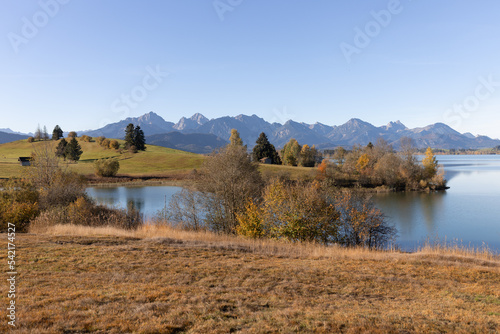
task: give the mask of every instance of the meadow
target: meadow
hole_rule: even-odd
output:
[[[95,142],[86,142],[79,140],[83,153],[77,163],[60,160],[61,166],[78,172],[95,182],[94,173],[94,163],[97,159],[112,158],[118,159],[120,166],[118,176],[142,179],[158,178],[163,179],[187,179],[194,169],[199,169],[207,157],[203,155],[152,145],[146,145],[146,151],[140,151],[136,153],[130,153],[125,150],[120,151],[112,149],[106,149],[100,146]],[[56,141],[28,143],[26,139],[9,143],[0,144],[0,178],[15,178],[22,177],[26,167],[19,166],[18,157],[30,157],[33,149],[40,145],[48,144],[54,146],[53,151],[57,145]],[[285,173],[294,179],[305,178],[313,178],[316,172],[314,168],[285,166],[281,165],[260,165],[259,168],[265,177],[269,177]],[[115,180],[101,180],[100,182],[120,181],[120,177]],[[122,147],[124,140],[118,140]]]
[[[163,226],[145,226],[133,232],[109,227],[54,226],[31,234],[17,234],[18,286],[17,300],[19,325],[12,333],[263,333],[285,332],[290,333],[424,333],[428,332],[497,333],[500,329],[500,258],[488,252],[459,249],[426,248],[412,254],[395,251],[378,251],[250,239],[204,232],[186,232]],[[7,320],[0,323],[0,332],[8,331]],[[0,303],[7,306],[7,294],[1,294]],[[1,252],[0,261],[6,263],[6,252]]]
[[[61,160],[60,164],[64,167],[84,175],[94,175],[94,163],[97,159],[110,158],[116,158],[120,164],[119,174],[135,177],[153,176],[162,177],[181,175],[188,173],[194,169],[200,167],[205,158],[204,156],[192,153],[151,145],[146,145],[146,151],[140,151],[137,153],[130,153],[124,150],[120,154],[120,150],[108,149],[101,147],[95,142],[86,142],[79,140],[83,153],[80,159],[77,163]],[[47,144],[53,146],[53,152],[58,143],[53,141],[28,143],[26,139],[0,145],[0,178],[22,177],[24,169],[18,162],[18,158],[22,156],[29,157],[34,149],[38,146]],[[124,141],[118,140],[123,147]]]

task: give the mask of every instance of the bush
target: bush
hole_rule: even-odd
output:
[[[135,208],[129,206],[128,210],[118,209],[111,209],[104,206],[94,204],[92,201],[84,197],[80,197],[72,203],[66,206],[59,206],[51,208],[43,212],[33,220],[28,231],[36,233],[44,231],[51,226],[69,224],[98,227],[99,226],[109,226],[127,229],[137,229],[142,223],[142,217]]]
[[[107,139],[103,136],[100,136],[96,138],[96,142],[100,145],[102,146],[102,143],[104,139]]]
[[[27,142],[29,143],[33,143],[34,141],[34,137],[31,136],[27,138]]]
[[[16,231],[21,232],[26,232],[29,222],[38,215],[40,211],[38,204],[39,197],[38,193],[34,188],[32,184],[23,180],[11,180],[0,185],[0,213],[0,231],[7,231],[8,223],[16,224]]]
[[[92,141],[92,137],[87,135],[82,135],[81,138],[82,141],[86,142],[90,142]]]
[[[72,131],[68,133],[68,138],[75,138],[77,137],[77,133],[74,131]]]
[[[96,176],[105,177],[111,177],[116,176],[120,166],[119,167],[119,162],[115,159],[99,159],[101,160],[97,160],[94,164],[95,170],[95,174]]]
[[[237,216],[239,223],[237,230],[239,234],[250,237],[268,237],[276,239],[283,239],[289,241],[317,242],[327,245],[338,241],[339,215],[335,208],[322,193],[318,183],[301,184],[297,183],[284,183],[278,180],[274,180],[265,188],[262,203],[258,205],[254,203],[247,204],[246,210]]]
[[[101,146],[105,148],[109,148],[110,142],[110,140],[106,138],[102,140],[101,145]]]
[[[116,140],[111,140],[109,144],[109,148],[112,149],[118,150],[120,147],[120,145],[118,141]]]

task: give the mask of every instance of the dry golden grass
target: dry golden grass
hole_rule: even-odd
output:
[[[166,227],[146,226],[136,231],[126,231],[110,228],[90,228],[75,226],[55,226],[38,234],[18,235],[16,240],[18,261],[18,314],[21,326],[14,331],[18,333],[230,333],[314,332],[325,333],[423,333],[428,332],[497,333],[500,329],[500,258],[490,253],[468,253],[458,249],[426,249],[413,254],[332,248],[303,244],[294,245],[270,241],[255,241],[213,234],[181,231]],[[7,295],[1,294],[0,305],[7,305]],[[7,321],[0,322],[0,331],[7,331]],[[0,263],[6,263],[6,252],[2,252]]]

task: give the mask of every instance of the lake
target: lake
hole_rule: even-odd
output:
[[[500,252],[500,156],[489,155],[475,156],[455,155],[445,156],[441,155],[436,158],[444,168],[450,189],[442,192],[426,193],[391,193],[375,194],[373,198],[376,204],[385,214],[389,222],[398,228],[397,243],[405,250],[412,250],[424,244],[427,239],[446,241],[463,245],[479,247],[485,244],[495,251]],[[163,186],[141,186],[131,187],[120,186],[116,187],[91,187],[87,189],[88,194],[102,204],[116,207],[125,208],[128,202],[132,202],[148,218],[152,217],[167,204],[172,195],[181,190],[181,187]]]

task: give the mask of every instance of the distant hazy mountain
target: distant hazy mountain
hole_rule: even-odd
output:
[[[206,117],[198,113],[196,113],[190,118],[182,117],[179,121],[178,123],[173,126],[174,129],[180,131],[185,131],[198,128],[199,126],[203,125],[209,121]]]
[[[231,129],[236,128],[244,142],[249,148],[253,147],[260,133],[265,132],[272,143],[278,148],[282,147],[293,137],[301,144],[315,145],[321,149],[332,148],[340,146],[348,148],[358,144],[365,145],[370,142],[374,143],[381,137],[397,148],[402,137],[411,137],[418,148],[425,148],[429,146],[435,148],[460,148],[473,149],[500,146],[500,140],[494,139],[484,136],[474,136],[469,133],[462,134],[442,123],[433,124],[425,127],[410,129],[399,121],[391,122],[384,126],[377,127],[367,122],[354,118],[339,126],[332,126],[319,123],[310,124],[297,122],[290,120],[283,124],[277,123],[270,123],[255,115],[240,115],[232,117],[227,116],[209,120],[204,116],[198,113],[189,118],[183,117],[175,124],[167,121],[157,114],[151,112],[140,117],[127,119],[116,123],[110,124],[100,129],[81,132],[94,136],[104,135],[109,138],[124,138],[124,128],[130,123],[141,126],[147,137],[147,142],[149,136],[160,134],[167,135],[163,145],[173,145],[168,147],[192,147],[189,151],[197,151],[202,152],[200,137],[192,136],[183,137],[178,134],[171,134],[174,130],[184,134],[210,134],[216,136],[203,138],[208,141],[206,147],[215,147],[221,142],[228,141]],[[160,137],[151,137],[151,139],[160,142]]]
[[[93,137],[104,136],[108,138],[114,138],[123,139],[125,135],[125,129],[127,125],[131,123],[136,126],[139,125],[144,132],[146,136],[149,135],[169,132],[173,131],[174,123],[165,121],[162,117],[153,112],[151,112],[138,117],[125,119],[116,123],[109,124],[100,129],[83,131],[78,132],[78,135],[85,134]]]
[[[228,144],[228,141],[222,139],[213,134],[202,134],[198,133],[188,134],[184,134],[175,131],[164,134],[157,134],[149,136],[146,136],[146,142],[149,144],[171,148],[196,153],[206,154],[210,153],[216,149],[224,146]]]
[[[30,136],[24,135],[22,135],[14,133],[8,133],[0,131],[0,144],[11,142],[24,139],[26,139]]]

